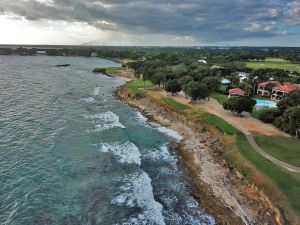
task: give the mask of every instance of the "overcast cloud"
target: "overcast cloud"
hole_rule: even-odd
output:
[[[296,42],[290,45],[299,45],[300,43],[296,41],[299,37],[300,19],[300,0],[185,0],[154,0],[148,1],[140,0],[33,0],[0,0],[0,14],[13,23],[18,20],[22,20],[29,27],[35,27],[36,31],[49,33],[46,41],[51,41],[50,35],[53,30],[57,33],[61,32],[66,34],[67,26],[77,26],[76,30],[68,30],[70,36],[80,34],[80,26],[84,27],[92,33],[84,39],[73,37],[73,40],[91,42],[95,39],[96,44],[110,44],[109,40],[115,45],[114,39],[121,44],[133,44],[133,40],[141,44],[173,44],[230,43],[243,43],[243,40],[251,40],[259,44],[259,40],[277,40],[288,37]],[[102,36],[97,39],[97,35]],[[52,31],[49,31],[50,26]]]

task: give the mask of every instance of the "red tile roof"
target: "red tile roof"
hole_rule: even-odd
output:
[[[230,90],[227,92],[231,93],[239,94],[243,94],[247,93],[243,90],[239,88],[234,88],[232,89],[228,89]]]
[[[300,85],[298,84],[286,84],[288,85],[283,85],[277,86],[272,89],[274,89],[279,91],[290,92],[300,89]]]
[[[262,82],[257,85],[260,86],[265,86],[271,84],[272,84],[276,86],[280,86],[282,84],[278,81],[265,81],[267,82]]]

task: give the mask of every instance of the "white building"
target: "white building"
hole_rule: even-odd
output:
[[[36,53],[36,55],[46,55],[46,51],[42,50],[37,50]]]
[[[207,61],[204,59],[200,59],[202,60],[198,60],[198,62],[205,64],[207,64]]]
[[[98,56],[97,53],[93,52],[92,54],[91,52],[91,57],[97,57]]]

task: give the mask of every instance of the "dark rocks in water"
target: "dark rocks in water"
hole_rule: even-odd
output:
[[[70,64],[60,64],[56,65],[56,67],[67,67],[72,65]]]
[[[94,67],[93,72],[97,73],[101,73],[106,74],[106,68],[95,68]]]

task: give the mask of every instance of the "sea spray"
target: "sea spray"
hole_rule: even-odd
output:
[[[138,207],[143,211],[138,214],[133,216],[122,224],[128,223],[133,224],[148,224],[165,225],[164,219],[162,213],[162,207],[159,203],[154,200],[153,191],[151,184],[151,180],[145,172],[141,171],[141,172],[128,175],[124,178],[124,185],[120,187],[120,190],[117,196],[112,200],[112,204],[130,207]],[[137,223],[131,223],[136,222]]]
[[[94,131],[99,132],[110,129],[118,127],[121,128],[126,128],[119,120],[119,116],[114,113],[110,111],[105,112],[91,115],[84,115],[84,118],[87,119],[92,119],[92,121],[95,125],[95,127]]]
[[[118,142],[106,143],[101,143],[96,145],[96,146],[100,152],[110,153],[114,154],[117,158],[118,161],[122,163],[135,164],[140,165],[141,163],[141,154],[138,149],[136,145],[128,141],[127,141],[123,143]]]

